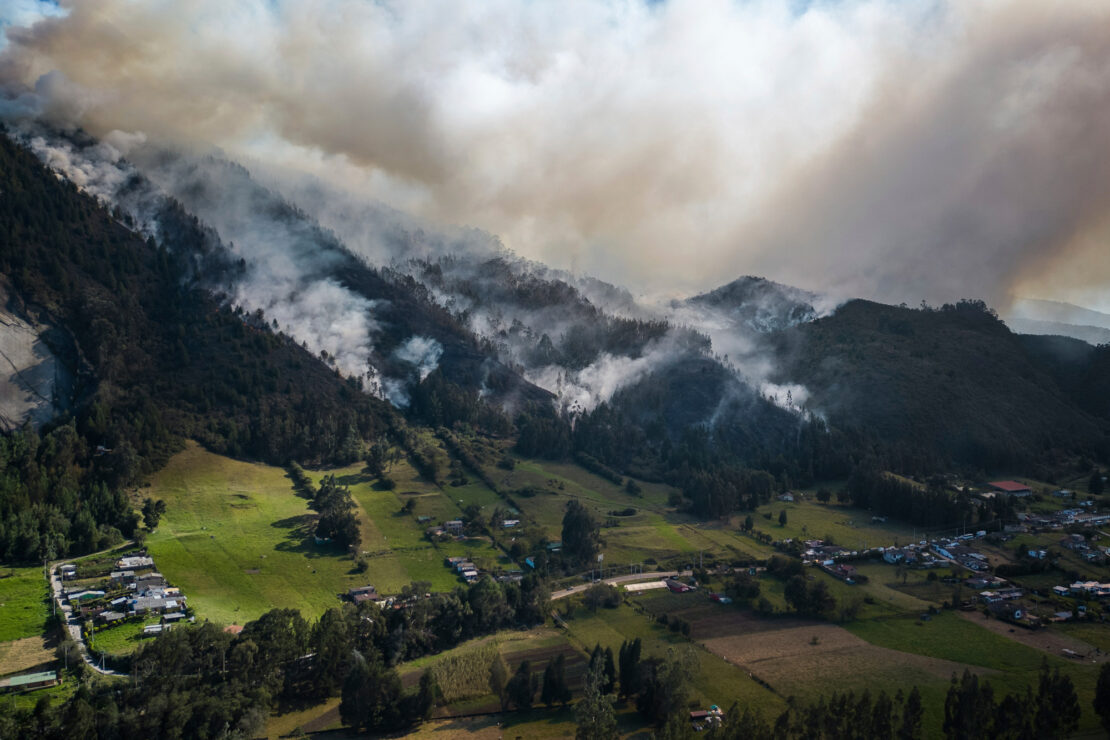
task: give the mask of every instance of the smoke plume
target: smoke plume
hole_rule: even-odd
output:
[[[577,0],[555,3],[492,0],[480,3],[329,0],[320,3],[109,0],[80,3],[62,0],[61,15],[32,22],[48,5],[24,2],[0,13],[8,35],[0,60],[1,114],[82,126],[101,137],[114,130],[140,133],[152,141],[223,149],[228,155],[306,174],[421,217],[481,227],[522,255],[658,294],[710,288],[736,274],[757,273],[816,290],[909,302],[979,296],[998,302],[1015,290],[1065,300],[1091,296],[1110,279],[1106,245],[1110,194],[1110,6],[1102,0],[981,0],[705,1]]]

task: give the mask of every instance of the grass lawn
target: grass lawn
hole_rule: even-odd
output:
[[[161,621],[159,616],[152,616],[141,621],[129,622],[108,628],[94,633],[91,640],[92,646],[96,650],[114,655],[128,655],[132,653],[146,641],[154,638],[150,636],[144,636],[143,631],[144,627],[151,624],[157,624]]]
[[[26,568],[5,568],[0,571],[0,643],[42,634],[48,612],[47,600],[49,593],[49,587],[41,567],[34,566]]]

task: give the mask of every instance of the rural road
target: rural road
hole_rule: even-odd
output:
[[[632,582],[640,582],[658,580],[679,576],[690,576],[693,571],[673,571],[633,574],[603,579],[598,582],[610,585],[614,585]],[[564,598],[582,592],[595,583],[585,583],[566,589],[553,592],[550,597],[552,601]]]
[[[126,674],[102,668],[95,663],[89,654],[82,632],[80,618],[74,614],[72,607],[63,600],[62,595],[63,586],[61,577],[57,573],[57,563],[50,568],[50,583],[57,608],[61,610],[63,622],[73,641],[77,643],[81,656],[90,667],[102,675],[115,676],[125,676]]]

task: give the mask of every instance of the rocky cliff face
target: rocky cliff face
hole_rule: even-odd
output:
[[[51,349],[45,337],[51,331],[51,327],[37,324],[21,310],[16,301],[12,300],[7,286],[0,285],[0,427],[9,432],[29,421],[37,428],[70,408],[73,394],[73,374]]]

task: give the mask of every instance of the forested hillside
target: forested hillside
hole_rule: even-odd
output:
[[[171,251],[137,236],[91,199],[41,166],[30,154],[0,136],[0,272],[8,276],[24,310],[68,331],[71,347],[57,349],[81,370],[83,403],[75,417],[42,436],[28,430],[4,439],[0,472],[0,559],[31,560],[87,550],[134,530],[135,518],[119,490],[162,464],[186,436],[200,439],[214,450],[271,461],[340,462],[357,459],[364,439],[379,435],[393,424],[394,412],[253,316],[237,315],[205,290],[204,280],[234,268],[211,253],[212,237],[191,217],[178,212]]]
[[[1107,422],[1092,415],[1100,404],[1093,392],[1100,381],[1094,363],[1106,350],[1096,350],[1064,362],[1057,351],[1033,351],[1032,342],[1011,333],[981,302],[966,301],[936,309],[915,310],[858,300],[847,303],[830,316],[792,328],[773,337],[774,350],[781,359],[780,377],[806,386],[812,393],[809,405],[826,413],[832,426],[862,434],[892,452],[892,465],[915,473],[953,463],[987,469],[1025,467],[1073,452],[1105,457],[1107,449]]]

